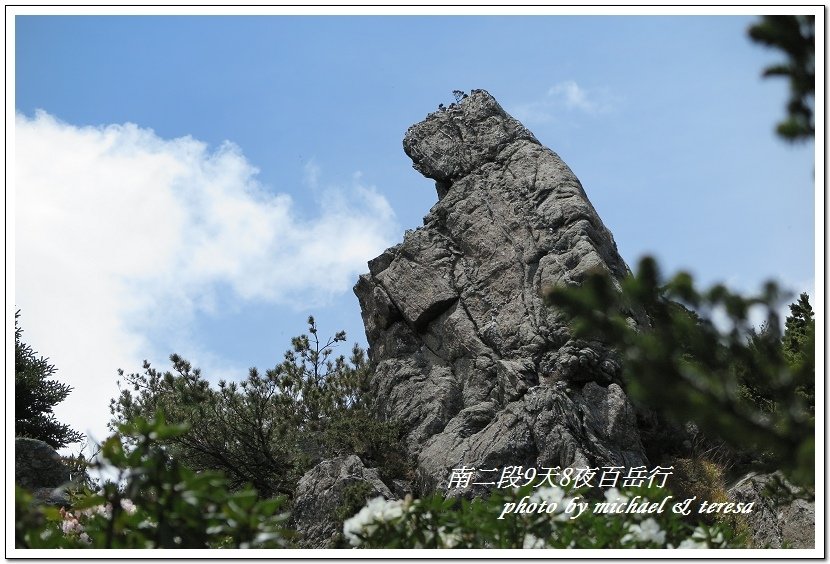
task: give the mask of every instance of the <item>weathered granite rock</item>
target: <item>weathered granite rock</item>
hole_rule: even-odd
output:
[[[63,487],[53,488],[45,488],[36,488],[31,492],[33,499],[36,504],[45,505],[56,507],[69,507],[72,502],[68,493]]]
[[[15,441],[15,482],[30,491],[37,502],[41,504],[57,506],[68,505],[69,499],[63,488],[70,480],[70,473],[68,468],[61,460],[60,456],[51,446],[44,442],[36,439],[17,437]]]
[[[740,503],[754,502],[752,513],[745,515],[752,536],[751,548],[781,548],[810,549],[815,548],[815,503],[802,499],[796,499],[788,503],[777,505],[768,497],[762,495],[766,485],[774,478],[771,474],[747,476],[727,491],[730,499]]]
[[[302,538],[297,540],[303,548],[333,548],[342,529],[343,516],[338,516],[338,510],[356,501],[361,505],[367,500],[381,495],[387,499],[395,499],[394,495],[381,479],[376,469],[367,469],[358,456],[349,455],[323,461],[304,474],[297,485],[292,514],[292,521],[297,530],[302,532]],[[356,495],[360,496],[360,500],[348,499]],[[355,514],[359,507],[354,510]]]
[[[36,439],[17,437],[15,441],[15,482],[30,490],[41,488],[55,488],[68,482],[70,478],[69,470],[61,460],[60,456],[51,446],[44,442]]]
[[[543,303],[542,290],[552,284],[578,284],[588,272],[605,271],[618,280],[629,272],[609,231],[605,228],[574,174],[554,152],[542,146],[522,124],[510,117],[486,91],[475,90],[457,106],[433,113],[407,131],[402,145],[418,171],[435,180],[438,199],[419,229],[405,233],[403,242],[369,262],[369,273],[361,276],[355,288],[361,307],[372,360],[376,366],[373,381],[383,416],[402,420],[408,430],[407,447],[417,461],[418,479],[423,491],[444,486],[452,468],[465,464],[474,467],[640,465],[646,462],[633,411],[619,380],[621,369],[613,353],[600,345],[573,340],[563,317]]]

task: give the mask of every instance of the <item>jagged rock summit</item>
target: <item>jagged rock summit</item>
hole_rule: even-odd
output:
[[[369,273],[361,276],[356,287],[375,371],[373,382],[383,417],[402,420],[407,430],[407,447],[417,462],[417,491],[446,488],[451,469],[464,465],[480,468],[513,466],[556,467],[636,466],[647,463],[634,412],[619,379],[621,370],[613,354],[596,343],[574,341],[561,314],[543,304],[542,289],[555,284],[578,284],[587,273],[602,270],[619,280],[629,272],[611,235],[595,211],[577,178],[559,156],[545,147],[484,90],[474,90],[457,105],[433,113],[407,131],[402,145],[418,171],[435,181],[439,200],[424,219],[424,226],[406,233],[403,241],[369,262]]]

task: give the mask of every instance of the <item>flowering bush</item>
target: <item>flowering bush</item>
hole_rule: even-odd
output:
[[[107,520],[112,519],[112,506],[109,504],[105,505],[99,505],[78,511],[74,514],[62,506],[59,510],[59,514],[62,520],[60,527],[64,535],[69,536],[74,536],[78,540],[88,545],[92,542],[82,522],[96,516],[100,516]],[[121,508],[126,514],[131,515],[136,514],[137,508],[130,499],[120,499]]]
[[[662,502],[670,493],[656,488],[634,488],[621,491],[612,488],[604,492],[605,501],[585,497],[592,492],[554,487],[526,487],[512,491],[498,490],[485,499],[468,500],[445,499],[439,495],[416,500],[409,497],[403,500],[372,499],[355,515],[344,522],[343,533],[350,546],[368,548],[681,548],[723,548],[740,546],[740,540],[722,525],[692,524],[679,514],[668,509],[676,500],[668,499],[663,512],[606,513],[601,511],[604,503],[620,505],[630,503],[644,508]],[[578,501],[588,509],[578,515],[572,509]],[[506,511],[507,507],[520,507],[521,511]]]
[[[34,504],[31,494],[18,487],[16,491],[16,548],[275,548],[287,546],[289,533],[282,526],[288,514],[280,511],[284,499],[259,500],[255,491],[248,488],[235,492],[230,492],[226,479],[220,474],[209,472],[195,473],[177,463],[157,442],[182,431],[182,427],[166,425],[161,418],[150,422],[139,418],[132,423],[120,427],[120,433],[108,439],[102,446],[102,457],[118,474],[118,480],[105,483],[100,492],[87,491],[75,496],[71,508],[48,508]],[[136,446],[128,451],[125,440]]]

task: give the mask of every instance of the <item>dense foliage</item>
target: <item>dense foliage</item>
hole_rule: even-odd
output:
[[[186,426],[165,424],[162,418],[149,421],[139,417],[129,424],[119,426],[118,433],[106,440],[102,447],[102,462],[95,464],[108,467],[118,477],[108,482],[97,492],[87,491],[77,494],[71,509],[46,507],[34,503],[31,495],[18,486],[16,490],[16,519],[15,544],[17,548],[278,548],[289,544],[290,535],[282,526],[288,514],[280,509],[286,504],[284,499],[259,500],[256,491],[247,487],[232,493],[223,475],[213,472],[194,472],[184,466],[162,446],[162,442],[186,433]]]
[[[292,338],[292,348],[285,353],[283,362],[263,374],[255,368],[250,369],[247,379],[239,383],[220,381],[215,388],[188,362],[177,355],[170,356],[174,371],[161,373],[146,363],[142,374],[121,374],[128,387],[110,404],[115,426],[139,417],[150,418],[158,411],[170,422],[188,424],[188,431],[165,440],[168,448],[183,464],[195,470],[222,470],[234,489],[250,482],[263,497],[281,494],[291,496],[300,476],[322,458],[351,453],[358,454],[369,464],[390,472],[399,472],[405,461],[401,453],[397,425],[372,418],[368,379],[368,368],[363,351],[355,345],[349,359],[334,355],[334,347],[346,339],[344,331],[325,341],[319,338],[315,320],[309,317],[309,333]]]
[[[15,435],[42,440],[57,449],[82,440],[84,435],[59,422],[53,413],[54,406],[66,399],[72,388],[53,379],[56,369],[45,357],[41,356],[21,340],[23,331],[18,322],[21,313],[17,311],[15,315],[15,380],[14,384],[15,406]]]
[[[782,298],[776,286],[769,282],[759,296],[744,297],[719,284],[703,292],[696,290],[691,276],[683,272],[666,281],[661,276],[654,259],[642,259],[638,271],[618,284],[604,274],[590,274],[580,287],[559,287],[548,290],[547,301],[571,319],[576,337],[601,340],[620,352],[631,398],[652,407],[666,418],[682,424],[690,420],[712,437],[717,437],[738,450],[751,450],[755,455],[754,463],[769,471],[782,470],[799,485],[810,486],[814,481],[814,420],[811,407],[814,382],[814,333],[806,319],[806,296],[794,313],[782,346],[777,309]],[[748,317],[752,309],[760,309],[766,318],[766,330],[755,333]],[[645,315],[648,323],[638,325],[632,321]],[[722,318],[723,330],[712,320]],[[797,342],[797,362],[792,351]]]

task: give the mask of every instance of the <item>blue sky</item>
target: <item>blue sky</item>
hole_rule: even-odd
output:
[[[452,89],[484,88],[572,167],[631,267],[643,254],[656,254],[667,272],[688,269],[703,283],[723,281],[742,290],[756,290],[764,279],[775,278],[795,292],[814,291],[815,230],[814,145],[787,145],[772,134],[788,94],[784,80],[761,79],[762,69],[780,56],[749,41],[745,32],[756,16],[448,16],[16,17],[15,21],[16,196],[15,296],[27,342],[51,359],[76,390],[58,410],[58,417],[102,439],[118,368],[137,372],[144,357],[163,367],[171,351],[188,357],[212,379],[244,376],[249,366],[271,367],[314,313],[323,334],[345,328],[351,341],[366,345],[358,304],[350,289],[370,259],[417,226],[437,199],[431,181],[414,171],[400,144],[406,128],[451,99]]]

